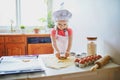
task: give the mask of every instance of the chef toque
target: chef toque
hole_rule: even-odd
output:
[[[67,21],[72,17],[72,13],[65,9],[64,10],[60,10],[56,11],[53,13],[53,17],[54,21],[64,20]]]

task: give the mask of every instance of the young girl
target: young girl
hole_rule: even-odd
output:
[[[70,28],[68,28],[68,20],[71,18],[72,14],[67,10],[57,10],[59,11],[55,11],[53,14],[53,17],[55,21],[55,27],[52,29],[51,34],[52,46],[53,44],[54,52],[55,54],[58,59],[67,59],[65,58],[69,57],[70,51],[72,44],[72,29]]]

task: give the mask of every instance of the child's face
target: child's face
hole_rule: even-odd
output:
[[[64,20],[61,20],[57,21],[57,28],[61,30],[62,30],[66,29],[68,25],[67,23],[68,22]]]

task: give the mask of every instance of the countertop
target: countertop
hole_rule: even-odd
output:
[[[24,36],[22,35],[26,36],[36,35],[35,36],[39,35],[37,36],[42,35],[50,35],[50,33],[0,33],[0,36],[13,36],[15,35],[22,36],[20,35]]]
[[[90,69],[93,65],[83,68],[76,67],[75,65],[70,66],[66,68],[58,69],[47,68],[45,65],[43,59],[42,61],[42,57],[47,56],[54,56],[51,54],[47,55],[39,55],[39,57],[32,59],[34,61],[27,65],[29,65],[31,66],[32,64],[32,67],[26,67],[27,64],[24,64],[24,66],[22,62],[21,64],[21,61],[17,59],[16,60],[11,57],[13,56],[4,56],[2,62],[0,64],[0,71],[5,70],[13,70],[13,69],[15,70],[23,68],[23,69],[27,68],[25,69],[30,68],[28,69],[35,68],[41,68],[45,70],[46,71],[40,72],[28,73],[18,74],[14,74],[4,75],[0,76],[0,80],[9,79],[26,79],[40,77],[44,77],[55,76],[69,74],[75,73],[90,72]],[[104,69],[112,68],[116,67],[120,67],[120,65],[118,65],[112,62],[109,63],[103,67],[101,68]],[[10,65],[10,64],[14,62],[14,64]]]
[[[30,32],[20,33],[22,32],[5,32],[7,33],[3,32],[5,33],[0,33],[0,35],[39,35],[44,34],[42,35],[50,34],[50,32],[42,32],[42,31],[38,33]]]

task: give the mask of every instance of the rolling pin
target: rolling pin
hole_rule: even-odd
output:
[[[89,70],[91,71],[95,71],[95,70],[100,68],[106,64],[109,63],[110,57],[111,56],[107,55],[102,58],[96,61],[94,66]]]

